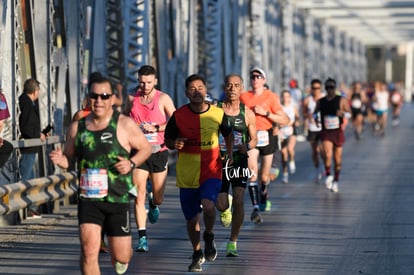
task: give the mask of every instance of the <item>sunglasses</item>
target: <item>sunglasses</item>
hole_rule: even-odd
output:
[[[328,85],[330,86],[325,86],[325,89],[328,89],[326,90],[331,89],[335,89],[335,86],[332,86]]]
[[[102,101],[103,100],[107,100],[114,94],[106,94],[108,93],[99,94],[92,92],[88,94],[90,95],[88,96],[92,99],[96,99],[95,100],[99,98],[97,97],[100,97]]]
[[[312,87],[312,89],[316,90],[322,88],[319,86],[315,87]]]
[[[262,75],[250,75],[250,79],[252,80],[259,79],[264,79],[264,76]]]

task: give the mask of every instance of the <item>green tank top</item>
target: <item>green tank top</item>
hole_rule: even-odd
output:
[[[111,202],[116,203],[129,203],[129,196],[128,192],[133,186],[131,173],[123,175],[119,174],[114,167],[114,164],[118,161],[117,157],[120,156],[125,158],[129,158],[130,154],[126,149],[121,146],[116,136],[117,128],[117,124],[120,113],[115,110],[110,121],[105,129],[97,131],[89,131],[85,125],[85,118],[80,120],[78,126],[78,131],[75,140],[75,146],[77,154],[79,179],[84,169],[106,169],[108,182],[108,192],[106,196],[101,198],[85,198],[89,200]],[[86,199],[80,196],[80,189],[77,196],[81,199]]]
[[[238,143],[246,143],[250,141],[250,137],[247,125],[246,126],[245,115],[245,105],[242,103],[240,103],[240,112],[236,116],[232,116],[225,114],[226,117],[228,122],[231,126],[233,130],[235,141],[234,139],[235,144],[233,145],[237,146]],[[240,159],[245,159],[247,155],[243,155],[238,152],[239,151],[234,151],[233,153],[233,157],[234,161],[238,161]],[[223,102],[218,102],[217,106],[222,108],[223,104]]]

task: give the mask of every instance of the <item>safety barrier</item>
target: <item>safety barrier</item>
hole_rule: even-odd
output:
[[[27,181],[14,183],[0,186],[0,215],[4,215],[12,213],[19,210],[24,209],[32,205],[39,205],[51,202],[54,202],[60,199],[64,199],[64,204],[69,203],[69,197],[76,193],[78,184],[76,172],[72,171],[73,172],[66,172],[45,177],[33,179]],[[58,207],[59,203],[54,205]]]

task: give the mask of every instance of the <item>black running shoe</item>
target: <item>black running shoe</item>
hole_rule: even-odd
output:
[[[202,270],[202,265],[205,261],[205,259],[202,252],[201,253],[201,249],[200,251],[194,252],[192,256],[192,262],[188,268],[188,271],[191,272],[201,272]]]
[[[205,244],[205,248],[204,252],[206,260],[209,261],[213,261],[215,260],[217,256],[217,252],[216,247],[214,240],[214,234],[212,233],[208,233],[204,232],[203,239],[204,237]]]

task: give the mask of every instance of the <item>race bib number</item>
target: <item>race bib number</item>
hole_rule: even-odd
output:
[[[324,116],[324,125],[325,129],[336,129],[340,128],[340,124],[339,117],[337,116],[331,116],[328,115]]]
[[[360,109],[362,106],[362,101],[359,99],[353,99],[351,102],[351,107],[355,109]]]
[[[257,135],[258,141],[256,147],[263,147],[269,145],[269,132],[266,130],[259,130],[258,132],[257,130]]]
[[[148,124],[152,124],[148,122],[143,122],[142,124],[141,122],[140,128],[143,132],[149,143],[153,144],[157,143],[158,139],[158,134],[155,132],[147,132],[144,127],[144,125]]]
[[[87,168],[89,169],[82,169],[80,179],[80,197],[87,198],[102,198],[108,196],[108,175],[106,169],[93,169]]]
[[[152,144],[157,142],[158,137],[157,133],[146,133],[145,136],[150,144],[151,142]]]
[[[285,139],[292,135],[293,133],[293,127],[291,126],[285,126],[280,129],[280,134],[281,138]]]
[[[234,138],[233,151],[238,151],[239,149],[239,144],[240,146],[243,142],[242,141],[242,133],[237,131],[233,131]],[[219,139],[220,150],[222,151],[226,151],[226,145],[224,137],[220,134]]]
[[[391,100],[393,104],[398,104],[400,102],[400,98],[401,98],[400,94],[396,93],[391,96]]]

